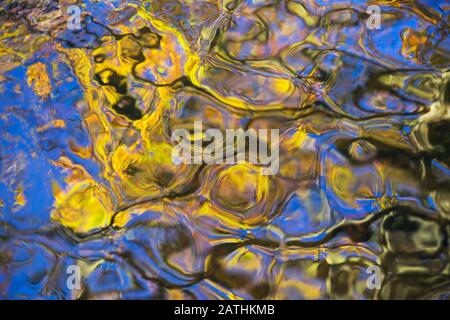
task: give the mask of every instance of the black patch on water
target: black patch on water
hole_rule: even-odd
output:
[[[134,176],[138,173],[143,171],[142,170],[133,165],[131,165],[126,168],[125,173],[130,176]]]
[[[343,229],[346,231],[346,232],[350,237],[353,242],[366,242],[370,240],[372,236],[372,232],[368,226],[364,225],[351,225]]]
[[[450,120],[439,120],[441,121],[431,122],[429,125],[429,130],[428,135],[429,141],[432,145],[437,146],[443,146],[447,152],[450,151]]]
[[[125,79],[125,77],[121,76],[115,72],[111,69],[106,69],[94,75],[96,81],[100,84],[103,85],[109,85],[114,87],[119,94],[126,94],[127,92],[127,85]],[[101,74],[109,71],[113,73],[104,81],[103,80]]]
[[[102,54],[98,54],[94,56],[94,62],[97,63],[101,63],[105,61],[106,57],[106,55]]]
[[[150,28],[146,27],[145,27],[138,30],[137,35],[138,40],[142,47],[149,48],[160,48],[160,43],[162,38],[159,34],[152,32]]]
[[[251,295],[257,300],[266,298],[270,292],[270,284],[266,282],[261,282],[263,283],[258,283],[251,287],[249,291],[250,291]]]
[[[173,172],[162,170],[157,175],[157,182],[160,187],[168,187],[173,180],[175,175]]]
[[[142,118],[142,113],[136,106],[136,99],[130,96],[123,96],[117,103],[112,106],[113,110],[118,114],[122,115],[126,117],[130,120],[138,120]]]
[[[443,95],[442,102],[446,105],[450,105],[450,78],[447,78],[443,85]]]
[[[411,233],[418,231],[420,226],[418,222],[410,220],[408,215],[404,213],[399,214],[387,217],[384,223],[384,229],[388,230],[389,231],[401,231]]]

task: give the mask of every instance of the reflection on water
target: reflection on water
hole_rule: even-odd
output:
[[[0,297],[25,299],[128,298],[175,299],[340,299],[449,298],[450,270],[448,241],[450,214],[450,2],[445,0],[381,1],[302,0],[146,1],[7,0],[0,3],[0,173]],[[261,175],[261,166],[249,164],[175,165],[171,159],[171,132],[178,128],[192,129],[193,121],[202,121],[206,128],[280,129],[280,171],[274,176]],[[67,6],[78,5],[81,9],[81,30],[67,28]],[[367,6],[376,4],[381,10],[380,29],[368,28]],[[71,290],[67,285],[68,267],[75,265],[81,272],[81,287]],[[380,268],[380,289],[368,287],[373,266]]]

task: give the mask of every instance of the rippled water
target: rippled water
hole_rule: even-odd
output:
[[[135,298],[166,299],[357,299],[450,298],[450,273],[448,238],[450,230],[450,2],[446,0],[363,1],[303,0],[287,1],[147,1],[3,0],[0,9],[0,297],[20,299]],[[259,165],[175,165],[171,160],[171,132],[177,128],[190,128],[197,119],[207,127],[225,130],[231,128],[280,129],[280,169],[277,175],[264,176]],[[67,29],[67,6],[75,4],[81,6],[81,30]],[[368,29],[368,5],[378,5],[382,12],[380,29]],[[81,273],[81,288],[68,288],[69,266],[77,266]],[[380,267],[380,289],[369,288],[370,267]]]

